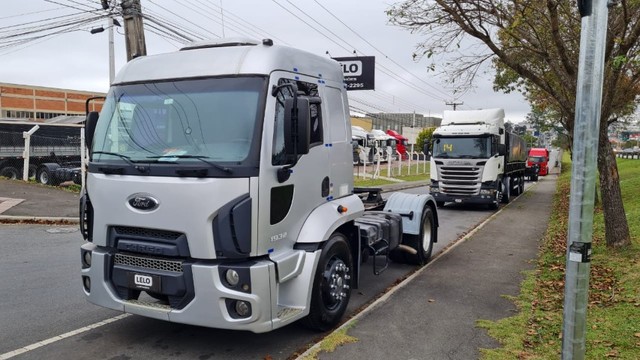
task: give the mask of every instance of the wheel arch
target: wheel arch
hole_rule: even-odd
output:
[[[344,225],[349,223],[361,216],[364,212],[364,206],[360,198],[356,195],[350,195],[345,197],[325,203],[315,208],[309,215],[304,222],[297,237],[296,243],[316,243],[328,240],[332,234]],[[347,209],[342,214],[338,210],[340,206]]]

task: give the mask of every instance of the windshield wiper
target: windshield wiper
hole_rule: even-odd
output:
[[[171,155],[151,156],[146,158],[151,159],[155,159],[159,160],[165,158],[189,159],[197,159],[217,169],[230,174],[233,172],[231,168],[225,167],[209,161],[205,160],[209,158],[208,156],[192,155],[186,155],[188,154],[182,155],[175,154]]]
[[[145,173],[149,171],[148,167],[135,164],[134,161],[132,161],[130,157],[125,155],[113,152],[99,151],[93,151],[92,154],[102,154],[115,156],[120,158],[124,160],[130,165],[140,172]]]

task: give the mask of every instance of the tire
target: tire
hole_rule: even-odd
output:
[[[511,177],[507,176],[503,178],[502,182],[503,188],[502,203],[508,204],[510,202],[511,198]]]
[[[10,167],[5,167],[0,170],[0,177],[4,177],[13,180],[21,179],[23,177],[22,176],[17,168],[9,166]]]
[[[29,165],[28,169],[28,178],[31,179],[31,178],[35,179],[37,174],[37,166],[35,165]]]
[[[444,207],[445,203],[444,201],[436,201],[436,204],[438,208],[440,208]]]
[[[516,180],[517,180],[517,184],[513,189],[513,195],[515,196],[519,196],[522,192],[522,185],[524,180],[523,177],[517,177]]]
[[[53,169],[47,166],[43,166],[37,170],[37,181],[45,185],[56,186],[60,184],[60,181],[56,179],[53,175],[52,171]]]
[[[424,265],[430,260],[433,249],[434,237],[436,233],[434,215],[432,209],[428,206],[426,206],[423,212],[421,220],[420,231],[418,235],[403,234],[403,244],[411,247],[417,251],[416,255],[405,252],[401,252],[404,258],[405,263],[416,265]]]
[[[346,237],[340,233],[334,233],[324,245],[318,264],[314,278],[309,315],[302,320],[303,324],[311,329],[319,331],[326,331],[336,326],[340,321],[346,310],[351,294],[351,279],[353,275],[353,261]],[[340,295],[336,292],[340,289]]]
[[[502,202],[503,194],[503,185],[502,181],[500,181],[497,186],[498,187],[496,190],[495,197],[492,203],[488,204],[488,208],[492,210],[497,210],[499,207],[500,202]]]
[[[519,190],[519,195],[523,194],[524,193],[525,185],[525,180],[524,176],[522,176],[520,177]]]

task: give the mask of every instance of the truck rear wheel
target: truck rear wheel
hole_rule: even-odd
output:
[[[9,166],[10,167],[5,167],[0,170],[0,177],[4,177],[13,180],[19,179],[21,178],[21,174],[19,172],[17,168]]]
[[[524,193],[525,185],[525,181],[524,176],[522,176],[518,179],[520,180],[519,182],[518,189],[519,195],[523,194]]]
[[[433,249],[434,237],[436,233],[434,215],[432,209],[428,206],[426,206],[422,215],[419,234],[415,235],[405,234],[403,237],[403,244],[410,246],[418,252],[415,254],[411,254],[404,252],[400,253],[404,256],[404,262],[416,265],[424,265],[430,260]]]
[[[345,312],[351,295],[351,280],[353,273],[353,262],[350,250],[345,235],[335,232],[325,244],[320,256],[314,279],[309,315],[303,319],[303,323],[312,330],[326,331],[337,325]]]
[[[61,167],[56,164],[46,164],[38,169],[37,174],[37,181],[45,185],[57,186],[61,182],[56,178],[54,173],[55,169]]]

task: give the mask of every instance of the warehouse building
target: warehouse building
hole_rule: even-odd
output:
[[[103,93],[54,88],[35,86],[4,83],[0,83],[0,118],[5,119],[12,119],[26,121],[45,122],[46,120],[62,116],[85,116],[85,103],[88,98],[107,95]],[[90,111],[99,111],[103,101],[96,101],[91,104]]]

